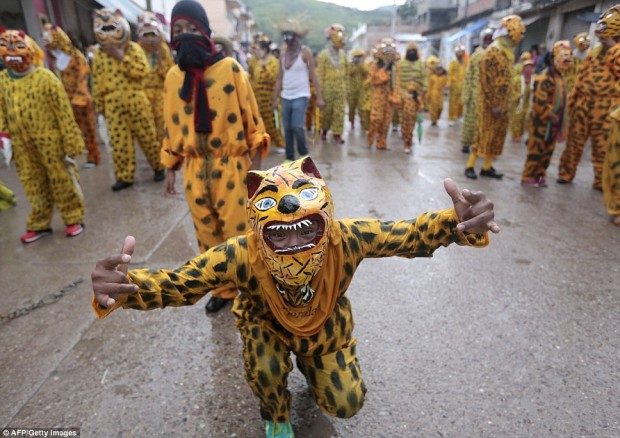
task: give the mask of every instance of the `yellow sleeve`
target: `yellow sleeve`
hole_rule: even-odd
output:
[[[151,270],[146,268],[128,271],[129,282],[140,287],[138,292],[120,297],[112,308],[106,308],[98,304],[93,297],[92,307],[98,318],[102,318],[119,308],[141,310],[148,310],[193,305],[211,290],[230,282],[237,284],[241,282],[247,282],[247,278],[238,278],[238,271],[248,272],[247,246],[245,242],[245,236],[228,239],[230,240],[208,250],[179,268],[172,270]],[[242,264],[246,265],[246,269],[239,271],[237,267]]]
[[[266,130],[251,86],[248,77],[243,70],[239,63],[235,61],[232,65],[232,75],[234,79],[239,107],[241,108],[242,118],[247,144],[251,155],[252,159],[258,151],[261,155],[262,160],[266,157],[269,151],[270,141],[270,137]]]
[[[341,228],[347,233],[357,237],[359,247],[362,258],[376,258],[396,256],[409,258],[420,257],[431,257],[436,249],[455,243],[462,246],[483,247],[489,244],[488,233],[478,235],[460,232],[455,229],[459,219],[454,209],[448,209],[439,211],[425,213],[412,220],[406,220],[391,222],[384,222],[377,219],[353,219],[341,220]],[[343,241],[350,241],[350,239],[343,239]]]
[[[99,49],[94,52],[92,68],[93,90],[93,98],[95,106],[95,111],[104,113],[105,108],[104,104],[105,100],[105,96],[103,93],[104,87],[103,83],[104,79],[104,61],[102,57],[106,55]]]

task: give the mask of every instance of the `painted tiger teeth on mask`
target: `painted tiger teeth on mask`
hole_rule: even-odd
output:
[[[307,249],[314,248],[316,245],[312,243],[305,245],[279,249],[274,250],[275,253],[281,253],[285,252],[306,250]]]
[[[312,221],[308,220],[303,220],[294,224],[278,224],[267,227],[268,230],[296,230],[297,228],[301,229],[304,227],[308,227],[312,225]]]

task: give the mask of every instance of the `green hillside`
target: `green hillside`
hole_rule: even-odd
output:
[[[389,8],[381,8],[371,11],[363,11],[322,2],[315,0],[244,0],[245,4],[250,7],[260,30],[264,32],[275,42],[281,42],[276,29],[276,24],[287,17],[295,17],[302,16],[307,17],[311,30],[303,42],[317,52],[324,47],[325,43],[323,32],[326,27],[333,23],[339,23],[345,26],[348,38],[357,26],[361,23],[389,25],[391,17]]]

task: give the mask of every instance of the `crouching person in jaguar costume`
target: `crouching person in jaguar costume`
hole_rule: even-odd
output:
[[[250,171],[247,178],[248,196],[247,211],[250,230],[244,235],[229,239],[175,270],[138,269],[127,272],[135,245],[134,237],[126,237],[121,253],[99,260],[92,274],[94,295],[93,308],[100,319],[119,307],[142,310],[194,304],[210,290],[228,282],[235,282],[240,292],[233,307],[244,346],[245,378],[260,402],[261,417],[266,421],[266,436],[293,437],[293,429],[289,421],[292,396],[287,389],[287,377],[294,367],[289,353],[295,353],[298,368],[305,376],[318,406],[329,415],[345,418],[355,415],[364,404],[366,389],[357,359],[351,306],[346,293],[355,271],[364,258],[398,256],[410,258],[431,256],[437,248],[453,243],[483,248],[488,242],[487,231],[500,232],[494,221],[493,205],[482,192],[459,191],[450,179],[443,183],[455,206],[451,209],[425,213],[414,219],[388,222],[368,218],[335,220],[332,195],[310,157],[264,171]]]

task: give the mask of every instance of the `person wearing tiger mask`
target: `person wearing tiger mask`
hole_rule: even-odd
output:
[[[94,108],[89,86],[91,70],[87,60],[78,48],[74,46],[67,34],[60,27],[49,24],[44,25],[43,34],[43,39],[46,49],[50,51],[55,60],[55,69],[60,73],[60,77],[71,103],[75,119],[79,126],[83,136],[87,152],[87,160],[84,167],[89,168],[97,166],[101,160],[100,152],[97,140]]]
[[[429,117],[431,122],[431,126],[436,126],[442,114],[444,105],[444,92],[448,83],[448,78],[446,70],[441,66],[439,58],[433,55],[428,57],[426,64],[430,72],[428,78],[428,98],[426,99],[428,103]]]
[[[567,114],[566,107],[567,93],[565,80],[563,76],[572,63],[572,54],[569,41],[559,41],[554,44],[552,51],[547,53],[544,61],[547,68],[538,77],[532,105],[527,144],[528,151],[521,179],[521,185],[531,187],[547,187],[546,174],[557,140],[561,134],[565,134]]]
[[[355,126],[355,120],[356,112],[359,116],[361,122],[361,101],[362,87],[368,76],[368,70],[367,65],[364,63],[365,51],[357,47],[350,52],[351,60],[348,67],[348,85],[347,89],[348,111],[348,116],[351,128],[353,130]]]
[[[462,153],[470,153],[470,147],[473,141],[476,124],[477,112],[477,102],[479,86],[479,64],[485,49],[492,43],[494,30],[493,28],[487,26],[480,34],[481,45],[473,52],[467,67],[464,79],[462,96],[463,110],[463,124],[461,132],[461,137]]]
[[[75,160],[84,150],[84,142],[80,129],[75,121],[70,101],[60,80],[50,70],[34,65],[35,51],[30,44],[30,40],[23,31],[0,28],[0,56],[7,68],[0,75],[0,149],[7,149],[10,145],[17,172],[31,209],[26,221],[26,232],[20,238],[23,243],[31,243],[52,233],[51,224],[55,205],[66,227],[64,236],[73,237],[81,234],[84,228],[84,202]]]
[[[591,155],[594,177],[591,188],[602,191],[602,170],[611,127],[609,115],[614,105],[620,103],[620,94],[615,86],[620,77],[620,60],[616,59],[617,52],[609,50],[615,46],[620,38],[620,5],[616,5],[603,13],[596,26],[595,33],[600,42],[590,51],[584,61],[575,84],[569,96],[569,125],[566,146],[560,158],[557,184],[570,184],[575,176],[588,137],[591,143]]]
[[[486,158],[479,175],[490,178],[500,179],[504,176],[493,168],[493,160],[502,153],[509,123],[512,83],[514,72],[514,49],[522,39],[525,32],[525,26],[521,18],[516,15],[510,15],[503,18],[494,34],[494,41],[485,51],[480,62],[480,85],[477,104],[478,118],[473,146],[465,170],[465,177],[472,179],[478,178],[474,166],[479,156]]]
[[[280,66],[280,62],[271,53],[270,47],[271,41],[264,33],[257,37],[254,52],[256,56],[252,58],[252,62],[248,64],[250,81],[258,106],[259,110],[267,131],[271,139],[272,145],[279,149],[283,154],[285,146],[281,128],[280,111],[278,111],[278,126],[276,126],[276,121],[272,101],[276,80],[278,76]]]
[[[462,44],[457,44],[454,48],[455,59],[452,60],[448,66],[448,79],[449,95],[448,116],[449,126],[453,126],[462,116],[463,111],[462,98],[462,93],[464,77],[467,65],[465,57],[466,53],[465,48]]]
[[[156,15],[151,12],[146,12],[138,17],[138,26],[137,30],[138,42],[146,54],[150,69],[146,76],[144,83],[144,90],[152,109],[158,143],[160,147],[163,141],[165,128],[163,115],[164,105],[163,101],[164,83],[166,75],[169,70],[174,64],[170,50],[164,38],[163,28],[162,24]]]
[[[320,84],[325,105],[322,110],[321,122],[321,139],[326,141],[327,133],[331,128],[334,142],[340,144],[344,143],[342,136],[344,128],[344,118],[347,89],[347,76],[348,62],[344,48],[346,40],[345,29],[341,24],[333,24],[324,31],[325,36],[328,41],[326,48],[319,53],[316,64],[316,74]]]
[[[524,52],[520,57],[515,72],[512,91],[513,95],[510,119],[510,132],[512,142],[519,143],[526,129],[526,125],[528,118],[531,102],[534,82],[532,78],[535,66],[530,52]]]
[[[343,419],[354,417],[363,408],[367,389],[358,357],[352,306],[347,292],[353,280],[356,269],[365,258],[406,257],[430,257],[439,248],[453,244],[473,248],[483,248],[489,244],[489,232],[498,233],[500,229],[495,222],[493,205],[483,192],[460,191],[452,180],[446,179],[443,185],[452,202],[451,208],[425,213],[406,220],[386,221],[371,218],[335,219],[333,199],[329,188],[310,157],[262,171],[249,171],[247,179],[247,215],[249,226],[247,233],[229,239],[174,270],[146,268],[127,270],[137,243],[131,235],[126,237],[121,251],[98,261],[91,275],[93,288],[92,309],[100,320],[118,309],[146,310],[195,304],[212,288],[231,282],[241,291],[234,304],[233,311],[243,348],[244,378],[258,401],[257,410],[265,423],[266,438],[294,438],[295,432],[290,421],[293,399],[288,383],[295,364],[304,377],[316,405],[326,414]],[[146,364],[143,373],[151,373]]]
[[[570,92],[574,86],[591,44],[591,39],[587,32],[583,32],[575,35],[573,41],[575,47],[573,51],[573,62],[570,68],[565,75],[568,92]]]
[[[399,64],[400,56],[397,51],[394,42],[391,38],[385,38],[376,46],[373,52],[374,61],[369,68],[369,73],[370,81],[373,87],[370,120],[370,127],[368,133],[368,144],[370,148],[376,141],[376,147],[379,151],[387,149],[387,137],[392,115],[393,107],[400,104],[400,95]]]
[[[424,101],[428,85],[427,76],[427,71],[423,63],[419,58],[418,45],[412,42],[406,48],[405,58],[400,61],[400,93],[402,100],[402,121],[401,132],[404,144],[404,149],[405,153],[410,153],[413,143],[413,133],[418,114]]]
[[[161,146],[158,142],[153,115],[145,89],[145,81],[151,69],[144,51],[139,44],[130,41],[130,25],[119,10],[114,11],[104,8],[94,12],[93,20],[95,36],[100,46],[95,50],[92,67],[93,75],[93,94],[96,112],[103,113],[108,127],[116,181],[111,187],[113,191],[119,191],[132,186],[134,182],[136,163],[134,139],[136,139],[154,173],[153,181],[163,181],[165,177],[164,168],[159,159]]]

